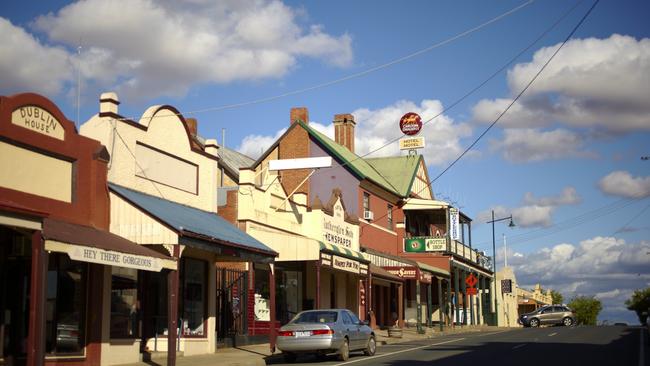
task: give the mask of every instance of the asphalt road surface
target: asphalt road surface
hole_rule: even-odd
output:
[[[375,356],[367,357],[359,353],[353,353],[347,362],[338,362],[334,356],[320,358],[310,355],[301,355],[293,365],[328,366],[340,365],[363,366],[422,366],[426,365],[447,366],[472,365],[522,366],[601,365],[624,366],[649,366],[649,342],[647,330],[640,327],[621,327],[617,326],[579,327],[557,327],[531,328],[460,334],[438,337],[432,339],[380,346]],[[285,363],[281,357],[275,356],[267,359],[268,365],[281,365]]]

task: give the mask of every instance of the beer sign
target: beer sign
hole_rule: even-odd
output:
[[[404,135],[412,136],[419,133],[422,127],[422,123],[421,118],[418,114],[413,112],[409,112],[402,116],[399,123],[400,129]]]

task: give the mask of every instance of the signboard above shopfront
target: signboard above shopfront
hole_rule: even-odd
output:
[[[23,106],[13,111],[11,117],[12,124],[17,125],[35,132],[64,141],[65,132],[63,127],[59,121],[46,110],[40,107],[32,105],[26,105],[28,106]]]
[[[442,237],[420,237],[416,238],[408,238],[404,239],[404,252],[443,252],[447,250],[447,242],[446,238]]]
[[[321,253],[320,256],[321,257],[320,264],[323,267],[327,267],[347,272],[361,275],[366,276],[368,273],[368,265],[355,260],[339,256],[326,253]]]
[[[382,267],[388,272],[401,278],[408,279],[417,279],[417,269],[414,267]]]

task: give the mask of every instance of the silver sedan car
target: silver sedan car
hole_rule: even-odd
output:
[[[346,309],[328,309],[324,310],[314,310],[304,311],[298,314],[288,323],[280,329],[277,339],[277,348],[282,351],[285,361],[294,362],[298,353],[314,353],[322,355],[330,353],[337,353],[339,360],[344,361],[348,359],[350,351],[361,351],[370,356],[374,355],[376,350],[376,341],[374,333],[367,323],[359,320],[356,315]]]

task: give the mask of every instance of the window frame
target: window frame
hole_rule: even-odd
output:
[[[136,294],[135,300],[136,308],[136,325],[134,330],[134,334],[129,336],[128,334],[120,333],[113,333],[113,320],[112,303],[113,281],[113,269],[118,267],[111,266],[111,286],[110,290],[111,294],[110,312],[109,319],[109,339],[136,339],[140,338],[141,334],[141,310],[139,306],[139,302],[141,301],[140,278],[140,272],[136,269],[132,269],[137,272],[135,276],[136,288],[135,286]]]
[[[363,200],[362,205],[363,203],[363,208],[364,212],[366,211],[370,211],[370,195],[369,193],[364,191],[363,194]]]
[[[179,291],[178,318],[179,321],[180,337],[185,338],[208,338],[208,312],[209,280],[209,262],[202,259],[191,257],[182,257],[180,262]],[[203,291],[203,335],[189,334],[184,334],[183,324],[180,320],[184,320],[186,302],[185,304],[185,277],[186,273],[185,266],[187,265],[187,261],[194,261],[202,263],[205,271],[203,278],[204,282]]]
[[[390,204],[387,204],[387,228],[392,231],[393,229],[394,231],[393,214],[393,210],[394,206]]]

